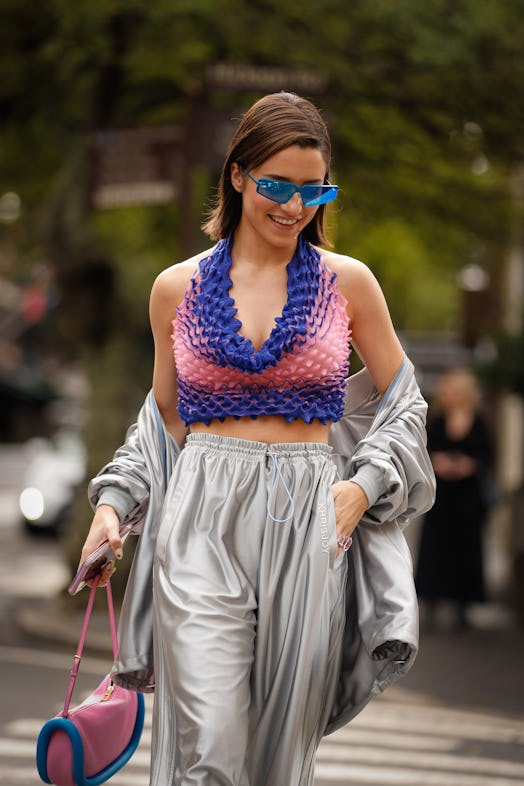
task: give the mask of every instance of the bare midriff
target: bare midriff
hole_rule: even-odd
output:
[[[296,420],[289,423],[279,416],[260,416],[255,419],[244,417],[237,419],[230,417],[226,418],[223,422],[217,419],[211,421],[209,425],[199,422],[191,424],[190,433],[213,434],[220,436],[263,442],[268,444],[301,442],[328,443],[330,424],[324,425],[316,419],[310,425],[301,420]]]

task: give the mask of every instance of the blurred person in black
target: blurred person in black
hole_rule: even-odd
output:
[[[488,510],[493,501],[492,446],[486,422],[481,411],[481,397],[478,383],[472,371],[456,367],[443,373],[438,381],[436,395],[436,412],[428,427],[428,448],[437,480],[435,504],[424,518],[418,555],[416,585],[419,598],[424,601],[424,621],[429,628],[434,624],[438,605],[443,601],[452,602],[455,606],[457,630],[468,626],[467,608],[470,604],[486,601],[483,546],[483,532]]]

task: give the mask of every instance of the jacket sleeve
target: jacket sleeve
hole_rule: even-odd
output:
[[[342,478],[354,481],[362,487],[369,501],[369,507],[361,522],[376,524],[394,520],[403,525],[433,506],[435,491],[435,479],[426,444],[426,423],[427,405],[420,392],[411,362],[405,358],[401,369],[382,398],[374,388],[369,377],[358,381],[356,392],[359,396],[358,402],[341,421],[335,446],[339,456],[339,471]]]
[[[115,453],[112,460],[90,481],[88,488],[88,497],[93,510],[103,503],[113,507],[119,517],[121,523],[130,523],[135,534],[139,533],[147,513],[152,485],[162,484],[164,491],[181,449],[166,429],[151,390],[138,414],[137,422],[128,429],[124,443]]]
[[[150,486],[150,476],[140,444],[138,423],[134,423],[128,430],[123,445],[117,449],[111,461],[102,468],[90,482],[88,488],[88,499],[94,510],[101,504],[107,504],[114,508],[122,524],[128,522],[132,523],[146,513],[148,505]]]

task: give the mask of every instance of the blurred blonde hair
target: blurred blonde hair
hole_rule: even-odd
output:
[[[482,399],[480,386],[475,375],[470,369],[462,367],[453,367],[443,372],[439,378],[437,385],[437,389],[436,402],[439,408],[442,409],[442,387],[448,382],[452,383],[462,396],[463,402],[468,404],[472,409],[476,410],[480,409]]]

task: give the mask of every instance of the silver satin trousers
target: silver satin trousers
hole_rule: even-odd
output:
[[[190,435],[176,465],[166,496],[156,549],[154,573],[154,640],[156,684],[153,716],[151,786],[312,786],[315,753],[326,726],[337,685],[345,615],[344,596],[347,560],[337,552],[334,504],[330,486],[338,479],[328,446],[315,443],[272,444],[200,434]]]

